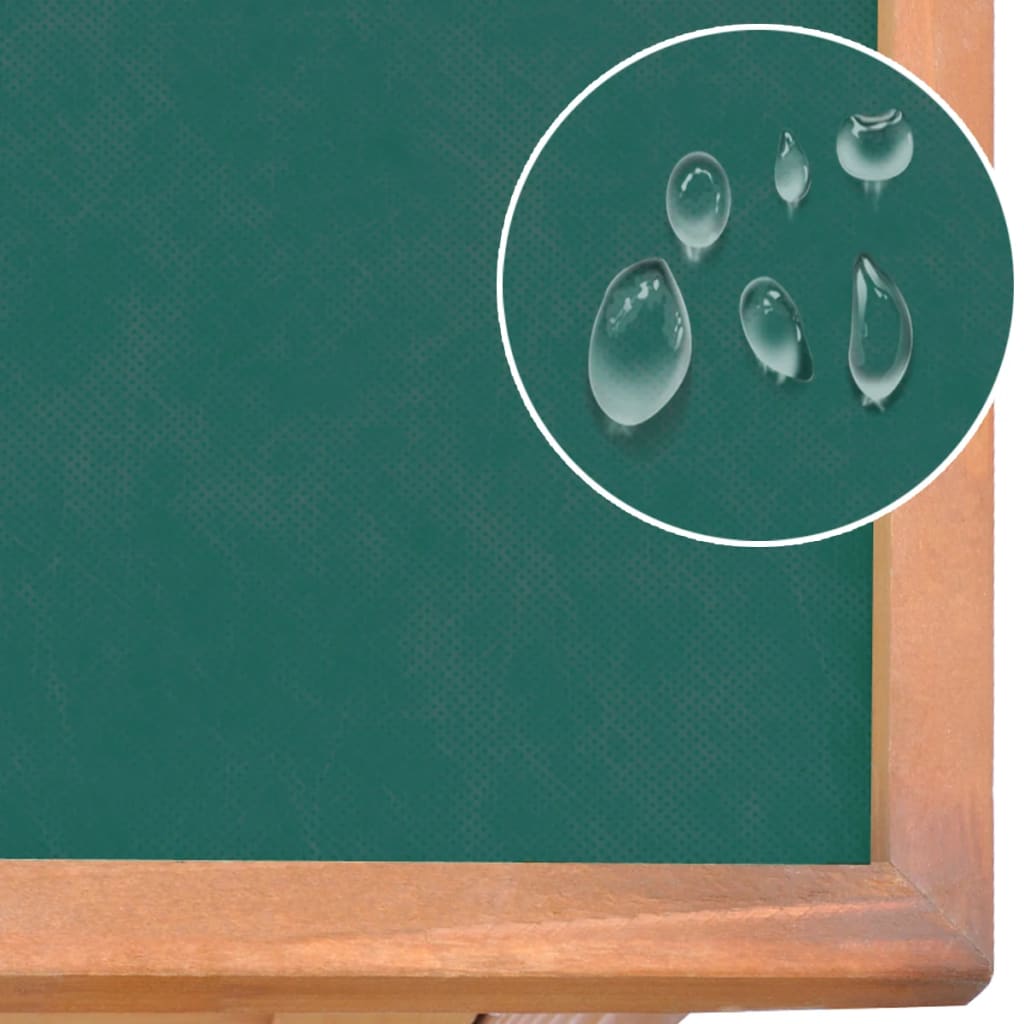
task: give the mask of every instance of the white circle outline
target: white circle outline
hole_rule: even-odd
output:
[[[588,475],[558,443],[536,410],[525,388],[514,357],[508,331],[504,305],[504,266],[509,234],[516,207],[530,172],[550,139],[573,111],[597,89],[624,69],[664,49],[703,37],[736,32],[771,31],[810,36],[839,44],[864,54],[896,71],[916,85],[940,106],[970,142],[987,173],[998,198],[994,172],[986,153],[957,112],[928,84],[891,58],[858,42],[818,29],[770,23],[754,23],[723,26],[686,33],[667,39],[636,52],[600,75],[570,101],[539,139],[518,177],[503,222],[498,249],[496,284],[498,322],[506,357],[515,385],[530,416],[546,441],[572,472],[607,501],[646,524],[688,539],[731,547],[767,548],[799,545],[832,538],[864,526],[894,511],[922,491],[948,468],[968,444],[986,417],[993,403],[995,390],[1005,364],[1006,345],[989,396],[975,420],[959,443],[939,466],[908,492],[876,512],[836,528],[798,537],[767,540],[745,540],[705,534],[679,527],[650,516],[617,497]],[[1011,307],[1010,337],[1014,313]]]

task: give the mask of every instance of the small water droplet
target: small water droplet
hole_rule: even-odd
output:
[[[671,228],[692,257],[715,243],[726,227],[731,209],[731,190],[725,170],[713,156],[704,152],[694,152],[685,156],[676,164],[669,177],[666,192],[666,211]]]
[[[780,383],[785,380],[810,381],[813,376],[813,361],[805,338],[798,308],[786,290],[774,279],[762,276],[749,282],[741,295],[739,307],[740,319],[747,342],[764,369],[775,373]]]
[[[894,281],[873,262],[869,256],[861,254],[854,265],[849,362],[851,376],[862,394],[864,405],[874,405],[880,409],[901,383],[908,369],[913,345],[913,332],[910,312],[902,293]]]
[[[588,369],[591,389],[597,404],[609,419],[623,426],[632,427],[649,419],[665,406],[678,390],[689,368],[692,352],[690,324],[685,302],[668,265],[661,259],[646,259],[624,269],[609,284],[595,319],[590,340]]]
[[[810,166],[805,152],[789,131],[783,131],[780,138],[774,171],[775,187],[780,197],[793,208],[808,194],[810,186]]]
[[[841,166],[850,176],[866,182],[884,182],[902,174],[910,164],[914,149],[913,133],[901,111],[893,109],[879,115],[851,115],[840,128],[836,140],[836,151]]]

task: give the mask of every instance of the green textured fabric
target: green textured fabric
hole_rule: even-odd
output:
[[[646,526],[603,501],[564,468],[529,420],[507,369],[495,318],[494,269],[500,224],[517,175],[536,140],[566,102],[605,68],[657,39],[729,19],[810,21],[871,43],[875,22],[871,3],[768,2],[270,3],[7,3],[0,10],[2,112],[0,273],[0,856],[45,857],[661,861],[862,861],[868,858],[871,533],[793,549],[729,550],[683,540]]]
[[[1007,341],[1012,304],[1012,264],[1006,227],[992,182],[969,141],[939,104],[896,70],[854,49],[802,34],[753,31],[704,37],[658,51],[614,76],[573,111],[542,152],[528,179],[511,224],[504,277],[508,330],[518,369],[537,412],[568,455],[593,479],[634,509],[697,534],[749,540],[796,538],[831,531],[877,513],[918,485],[952,453],[980,414],[991,392]],[[611,433],[587,386],[587,347],[595,314],[609,280],[624,267],[651,256],[669,262],[687,303],[694,338],[691,369],[673,403],[628,435]],[[847,366],[853,264],[864,251],[896,281],[911,308],[915,342],[908,375],[884,411],[863,407]],[[744,285],[763,274],[778,280],[798,305],[814,362],[813,382],[780,384],[763,374],[743,335],[737,310]],[[720,243],[696,264],[689,261],[666,221],[665,184],[675,161],[692,150],[709,150],[723,163],[732,187],[732,215]],[[900,108],[914,131],[914,157],[908,169],[874,198],[842,170],[835,153],[837,128],[849,114],[882,112]],[[773,171],[779,135],[791,130],[811,161],[811,190],[792,218],[775,190]]]

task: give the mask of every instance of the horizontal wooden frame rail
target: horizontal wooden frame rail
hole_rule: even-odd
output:
[[[951,468],[926,491],[875,527],[874,719],[872,865],[824,866],[0,861],[0,1010],[8,1012],[167,1011],[265,1015],[304,1012],[682,1012],[752,1008],[964,1003],[985,987],[992,967],[992,417]],[[992,0],[883,0],[879,8],[879,46],[928,81],[958,109],[990,152],[992,143]]]

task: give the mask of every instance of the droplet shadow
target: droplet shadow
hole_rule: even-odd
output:
[[[777,371],[759,359],[751,349],[748,341],[741,330],[738,335],[739,343],[746,349],[750,356],[745,362],[753,368],[749,375],[758,381],[770,384],[781,389],[791,385],[797,385],[796,391],[805,390],[800,386],[812,383],[815,378],[815,372],[812,360],[810,365],[809,376],[788,376]]]
[[[792,224],[796,222],[807,215],[807,206],[815,204],[813,188],[809,188],[808,192],[800,199],[792,202],[785,200],[775,190],[775,197],[779,205],[784,208],[786,214],[787,222]]]
[[[873,212],[878,212],[881,202],[881,198],[886,186],[886,182],[882,181],[862,181],[862,189]]]
[[[867,400],[854,380],[848,364],[846,376],[851,395],[868,415],[874,415],[883,414],[890,410],[893,405],[899,401],[915,371],[915,364],[912,358],[900,381],[880,406],[872,400]]]
[[[723,241],[727,238],[729,231],[728,227],[711,246],[701,248],[689,246],[679,240],[677,236],[669,229],[669,233],[677,248],[682,264],[690,268],[711,268],[718,262],[723,245]]]
[[[599,406],[587,381],[583,382],[592,419],[605,437],[619,449],[641,456],[655,456],[671,445],[678,443],[689,400],[689,371],[687,377],[671,400],[652,417],[644,422],[631,427],[620,424],[608,417]]]

